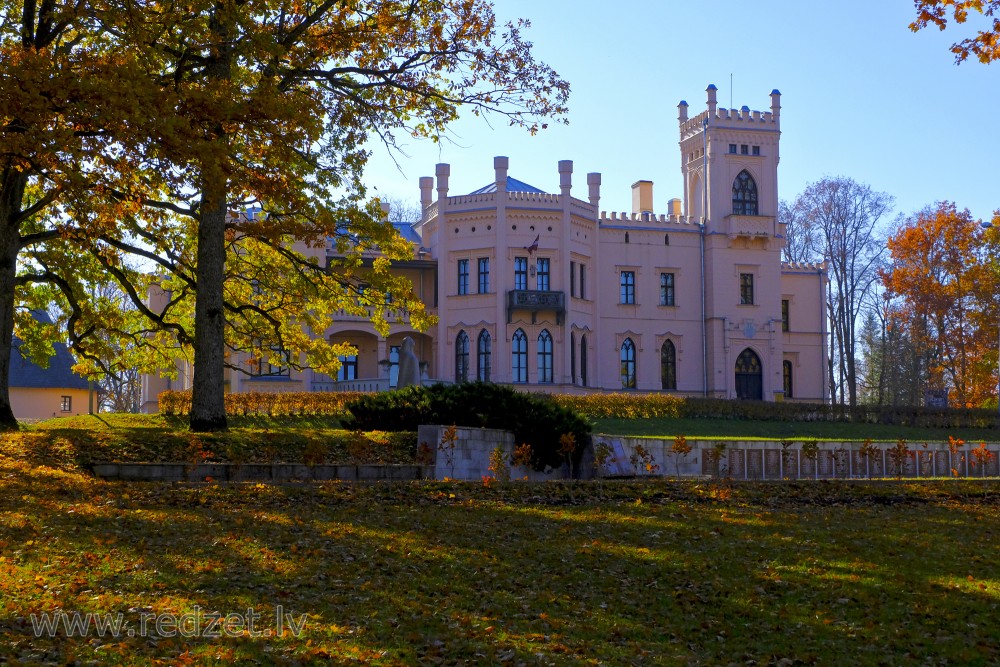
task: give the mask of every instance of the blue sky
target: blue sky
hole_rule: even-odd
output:
[[[665,213],[667,200],[682,194],[676,117],[678,101],[687,100],[693,115],[704,110],[706,85],[715,83],[720,105],[768,110],[772,88],[782,91],[782,136],[778,197],[790,201],[810,183],[828,176],[846,176],[896,197],[895,213],[909,214],[940,200],[949,200],[987,220],[1000,205],[1000,63],[988,66],[973,61],[956,66],[948,46],[970,32],[969,24],[913,33],[907,28],[915,13],[911,0],[845,0],[829,3],[777,0],[755,3],[720,0],[707,4],[676,0],[558,1],[496,0],[498,18],[528,17],[533,23],[526,36],[535,43],[535,54],[571,83],[569,126],[553,126],[533,137],[495,117],[491,123],[468,115],[453,126],[451,140],[441,145],[404,138],[406,156],[396,156],[399,168],[377,145],[365,179],[373,193],[419,201],[418,177],[433,174],[436,162],[451,163],[451,194],[464,194],[493,181],[492,156],[508,155],[511,175],[549,192],[558,192],[557,161],[574,160],[574,196],[586,199],[586,172],[602,173],[602,210],[631,210],[631,183],[641,179],[654,180],[656,211]]]

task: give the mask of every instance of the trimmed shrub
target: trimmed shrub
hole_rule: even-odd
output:
[[[345,413],[345,405],[363,394],[356,392],[244,392],[225,394],[226,414],[233,415],[261,415],[276,416],[299,415],[320,415],[339,416]],[[191,391],[171,391],[161,392],[158,399],[159,412],[164,415],[185,415],[189,413],[191,404]]]
[[[539,471],[547,467],[557,468],[565,461],[560,451],[560,438],[568,433],[574,437],[576,446],[569,459],[576,466],[591,430],[591,425],[573,410],[559,405],[547,395],[518,392],[509,387],[490,383],[473,382],[454,385],[438,385],[405,388],[400,390],[361,396],[346,406],[350,414],[340,420],[345,428],[357,430],[379,429],[391,431],[414,431],[419,425],[436,424],[501,429],[513,432],[516,443],[531,445],[533,467]]]

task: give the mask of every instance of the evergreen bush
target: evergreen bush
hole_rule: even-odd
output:
[[[533,467],[539,471],[547,467],[558,468],[564,461],[560,448],[560,437],[571,433],[577,445],[570,458],[574,465],[578,464],[584,443],[588,441],[591,425],[573,410],[559,405],[547,395],[523,393],[506,386],[479,382],[452,385],[437,385],[414,387],[362,396],[347,404],[348,415],[340,419],[343,427],[354,430],[367,430],[375,428],[391,431],[415,431],[419,425],[435,424],[500,429],[513,432],[517,444],[531,445]]]

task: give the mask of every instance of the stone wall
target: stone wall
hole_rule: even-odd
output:
[[[905,450],[892,443],[871,443],[869,452],[862,451],[862,444],[855,442],[821,442],[812,447],[798,440],[783,446],[782,441],[710,441],[688,440],[693,452],[683,457],[671,453],[672,439],[640,438],[603,435],[594,435],[594,446],[599,449],[602,444],[612,457],[597,470],[599,476],[665,475],[730,477],[734,479],[819,479],[885,477],[987,477],[1000,475],[1000,445],[993,443],[981,449],[979,444],[967,443],[953,453],[947,443],[907,443]],[[639,445],[649,454],[647,468],[636,454]]]
[[[418,448],[431,458],[435,479],[479,480],[485,477],[496,477],[489,469],[489,456],[498,445],[503,449],[506,461],[510,461],[515,447],[513,434],[502,430],[466,427],[456,427],[453,445],[444,438],[448,427],[437,425],[425,425],[418,428]],[[552,479],[561,479],[568,476],[565,470],[559,469],[540,472],[521,466],[511,466],[510,479],[526,479],[530,481],[540,481]]]

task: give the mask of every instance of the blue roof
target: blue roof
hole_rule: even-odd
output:
[[[544,194],[544,191],[528,184],[508,176],[506,182],[506,190],[509,192],[523,192]],[[495,182],[469,193],[471,195],[493,193],[497,191]]]
[[[414,229],[413,224],[415,223],[405,222],[393,222],[392,224],[404,239],[419,246],[422,241],[420,234]]]
[[[14,336],[12,343],[9,382],[10,387],[77,389],[88,389],[88,380],[70,370],[75,362],[65,343],[53,343],[54,355],[49,358],[48,368],[44,368],[32,362],[20,352],[21,340]],[[44,311],[33,311],[34,318],[44,324],[50,324],[51,320]]]

